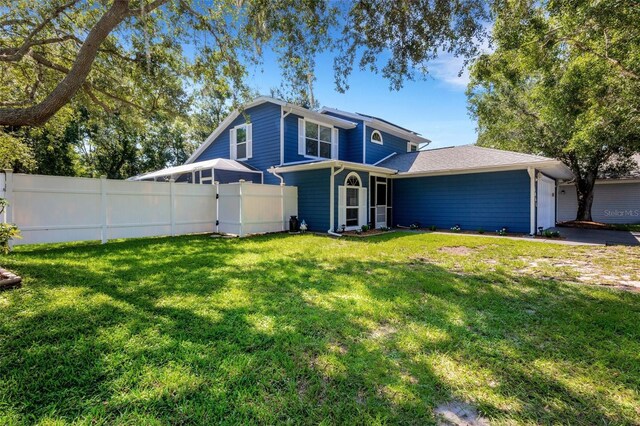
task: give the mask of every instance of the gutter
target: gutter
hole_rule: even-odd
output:
[[[280,132],[280,165],[284,165],[284,119],[292,112],[292,108],[290,107],[288,112],[284,113],[284,106],[281,106]]]
[[[284,187],[285,185],[284,180],[282,176],[277,174],[273,168],[269,168],[271,169],[267,170],[280,180],[280,189],[281,207],[282,225],[281,230],[285,232],[285,219],[284,215],[285,211],[284,204],[285,203],[284,198]]]

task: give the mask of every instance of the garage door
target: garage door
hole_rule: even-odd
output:
[[[594,199],[592,207],[592,217],[594,221],[605,223],[618,224],[629,224],[640,223],[640,182],[634,181],[610,181],[597,183],[594,190]],[[577,211],[577,199],[575,185],[563,185],[559,187],[558,202],[558,221],[561,222],[575,220]]]
[[[541,174],[538,179],[537,188],[537,226],[545,229],[554,227],[556,223],[555,210],[555,181]]]

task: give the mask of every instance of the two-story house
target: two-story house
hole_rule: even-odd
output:
[[[373,116],[325,108],[318,112],[268,97],[260,97],[229,115],[183,165],[136,177],[140,180],[173,178],[177,181],[194,183],[233,182],[242,179],[260,184],[297,185],[299,218],[306,220],[310,230],[323,232],[357,228],[367,224],[377,227],[417,224],[447,228],[457,225],[464,229],[483,229],[490,231],[506,227],[513,232],[534,233],[538,227],[555,226],[555,202],[556,180],[572,178],[571,172],[558,161],[538,156],[477,147],[471,145],[430,150],[426,148],[430,141],[414,132]]]

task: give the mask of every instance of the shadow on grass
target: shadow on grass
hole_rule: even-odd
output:
[[[491,418],[540,423],[636,423],[640,416],[636,408],[640,386],[640,310],[636,296],[496,273],[460,275],[434,265],[410,259],[377,260],[361,242],[379,245],[407,234],[391,233],[373,239],[340,241],[330,248],[322,238],[273,236],[246,240],[213,240],[204,236],[126,241],[104,246],[84,246],[23,249],[9,259],[25,279],[25,288],[7,295],[0,311],[0,410],[0,422],[36,422],[53,419],[117,422],[228,423],[319,423],[434,423],[433,408],[449,398],[469,401]]]

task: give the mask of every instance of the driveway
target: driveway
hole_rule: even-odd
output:
[[[586,229],[563,227],[557,227],[551,229],[559,231],[562,237],[567,241],[578,243],[605,245],[617,245],[640,246],[640,232],[636,232],[609,230],[602,230]]]

